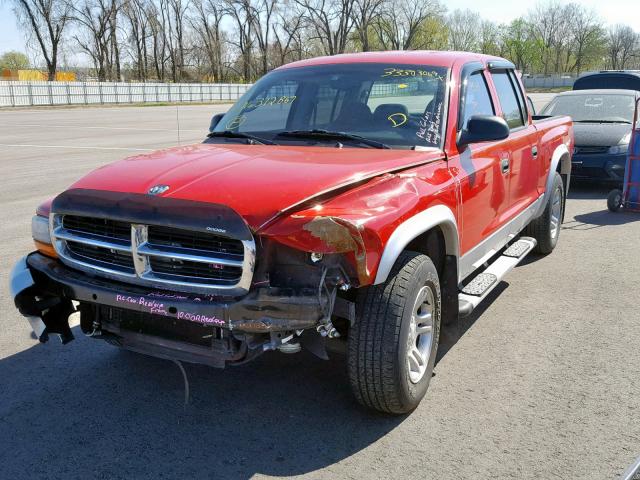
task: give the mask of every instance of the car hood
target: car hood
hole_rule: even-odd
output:
[[[75,188],[146,194],[153,186],[164,185],[170,187],[159,196],[226,205],[240,214],[254,231],[284,211],[290,210],[317,197],[322,197],[372,177],[441,159],[444,155],[440,149],[411,150],[254,145],[238,145],[199,144],[167,149],[128,158],[95,170],[70,187]]]
[[[574,134],[576,146],[611,146],[618,145],[622,139],[631,131],[631,124],[574,123]]]

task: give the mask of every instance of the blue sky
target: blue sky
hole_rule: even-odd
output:
[[[511,0],[493,0],[489,2],[481,2],[466,0],[444,0],[443,2],[450,11],[457,8],[463,9],[467,8],[479,12],[482,17],[496,21],[507,23],[514,18],[525,14],[534,5],[534,1],[522,2]],[[600,0],[575,0],[576,2],[596,10],[608,24],[625,23],[633,27],[636,31],[640,31],[640,0],[608,0],[604,2]],[[15,17],[7,1],[0,0],[0,53],[11,50],[25,51],[25,36],[17,26]]]

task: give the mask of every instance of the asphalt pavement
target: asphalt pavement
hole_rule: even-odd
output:
[[[30,219],[37,205],[95,167],[145,150],[202,140],[212,114],[228,107],[206,106],[0,110],[0,162],[3,172],[0,193],[0,422],[0,478],[19,479],[232,478],[302,476],[309,478],[407,478],[452,479],[470,478],[611,479],[622,473],[640,454],[640,214],[606,212],[606,188],[573,186],[557,251],[546,257],[531,257],[507,276],[485,305],[461,323],[460,331],[447,331],[427,397],[413,414],[392,418],[364,411],[350,396],[344,358],[339,354],[324,362],[305,352],[295,355],[269,354],[246,366],[217,370],[201,366],[186,365],[193,402],[184,408],[182,375],[173,363],[123,351],[83,336],[75,326],[76,340],[64,347],[55,339],[42,346],[32,339],[27,322],[14,310],[7,286],[12,263],[31,250]]]

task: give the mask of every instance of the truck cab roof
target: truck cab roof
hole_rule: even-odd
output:
[[[446,51],[418,50],[411,51],[395,51],[373,52],[353,53],[319,57],[293,62],[278,68],[278,70],[283,69],[329,64],[350,63],[385,63],[418,64],[427,63],[434,66],[438,66],[449,67],[455,64],[477,61],[486,64],[493,62],[508,64],[510,68],[514,68],[513,64],[504,58],[488,55],[468,52]]]

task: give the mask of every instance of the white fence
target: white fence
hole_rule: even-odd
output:
[[[195,84],[143,83],[87,82],[42,82],[0,81],[0,107],[62,105],[83,105],[112,104],[174,102],[194,102],[235,101],[252,85],[244,84]]]
[[[538,76],[526,76],[523,78],[524,84],[526,88],[553,88],[572,87],[576,79],[576,75],[550,75],[546,76],[540,75]]]

